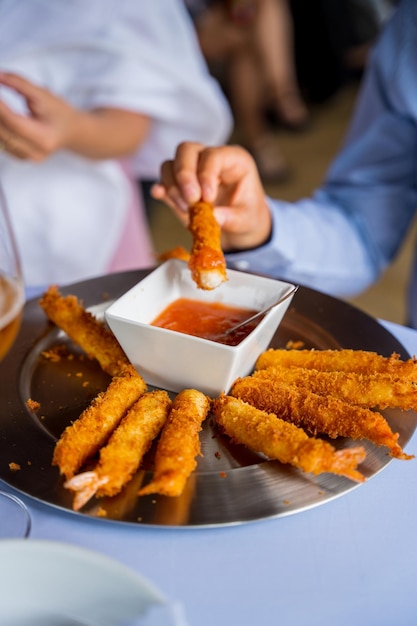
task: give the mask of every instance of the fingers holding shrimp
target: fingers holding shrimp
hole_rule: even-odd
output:
[[[197,176],[199,155],[205,148],[202,144],[187,142],[178,146],[174,159],[164,162],[161,167],[161,182],[153,185],[151,192],[153,197],[164,202],[170,206],[181,220],[187,225],[188,223],[188,218],[187,214],[189,206],[194,204],[202,198],[202,192],[199,180]]]
[[[161,169],[161,182],[153,186],[152,195],[185,211],[199,200],[217,205],[232,204],[234,191],[241,181],[253,169],[256,173],[256,167],[248,152],[237,146],[208,147],[198,143],[188,142],[182,142],[177,148],[174,159],[163,163]]]
[[[270,212],[265,200],[265,193],[253,159],[247,151],[238,146],[205,147],[200,144],[185,142],[178,146],[174,160],[165,162],[161,170],[161,183],[153,186],[152,193],[154,198],[162,200],[171,207],[182,222],[188,226],[188,208],[199,200],[213,204],[215,208],[215,216],[222,230],[222,240],[224,249],[244,249],[261,245],[268,239],[271,228],[271,219]]]

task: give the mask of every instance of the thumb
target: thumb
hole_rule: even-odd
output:
[[[244,221],[242,212],[235,208],[223,206],[214,208],[214,215],[217,222],[223,231],[227,232],[231,232],[236,233],[240,231],[244,228]]]

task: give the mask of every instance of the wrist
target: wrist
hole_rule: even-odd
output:
[[[252,244],[248,243],[247,245],[241,245],[233,247],[233,246],[228,247],[224,247],[225,254],[229,255],[238,254],[243,252],[247,252],[254,251],[268,245],[272,239],[273,233],[272,223],[266,235],[257,242]]]
[[[245,232],[238,232],[238,228],[234,234],[231,228],[228,233],[224,233],[224,248],[225,252],[230,253],[240,252],[254,250],[262,247],[268,244],[272,236],[273,226],[272,215],[266,199],[264,199],[255,210],[250,218],[248,225]]]

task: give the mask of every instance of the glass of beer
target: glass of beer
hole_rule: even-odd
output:
[[[11,225],[4,194],[0,185],[0,360],[2,360],[12,345],[20,326],[24,302],[24,285],[18,252]],[[20,537],[24,538],[28,536],[30,531],[30,513],[21,499],[10,493],[0,490],[0,539]]]
[[[24,286],[20,262],[16,244],[9,217],[5,196],[0,185],[0,360],[2,360],[12,345],[19,329],[20,325],[24,302]]]

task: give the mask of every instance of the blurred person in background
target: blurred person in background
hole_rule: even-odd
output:
[[[143,179],[157,179],[160,161],[172,156],[179,141],[186,139],[207,142],[228,141],[232,120],[230,110],[221,90],[209,73],[199,47],[192,22],[181,0],[155,0],[145,5],[134,0],[18,0],[1,0],[0,5],[0,182],[7,198],[27,286],[41,286],[52,283],[65,284],[110,272],[153,265],[154,259],[143,203],[135,181]]]
[[[289,0],[294,29],[294,54],[298,77],[307,101],[311,104],[324,102],[333,97],[345,84],[360,79],[366,64],[369,52],[383,25],[390,15],[393,7],[393,0],[320,0]]]
[[[400,0],[371,53],[352,121],[342,149],[331,166],[323,185],[310,197],[292,203],[266,197],[255,163],[247,151],[238,146],[209,147],[187,142],[178,147],[175,160],[163,163],[160,183],[154,186],[153,195],[170,205],[182,221],[187,224],[187,206],[201,198],[215,205],[215,215],[222,229],[223,243],[229,267],[257,272],[315,288],[337,296],[348,297],[359,293],[375,282],[397,254],[417,211],[417,3],[413,0]],[[416,256],[410,283],[408,306],[410,325],[417,329],[417,260]]]
[[[361,77],[369,50],[390,10],[391,0],[277,0],[184,0],[195,23],[202,51],[214,76],[219,79],[231,104],[235,119],[234,139],[245,146],[255,158],[263,183],[278,183],[291,175],[286,158],[279,146],[279,132],[283,130],[307,130],[311,119],[309,106],[329,100],[347,83]]]
[[[271,130],[266,113],[270,111],[279,124],[297,131],[306,127],[309,114],[300,92],[295,67],[293,44],[293,26],[287,0],[184,0],[195,22],[201,48],[212,72],[222,83],[233,110],[237,129],[241,136],[241,140],[254,157],[264,182],[276,182],[288,176],[288,167],[285,157],[279,150],[275,132]]]

